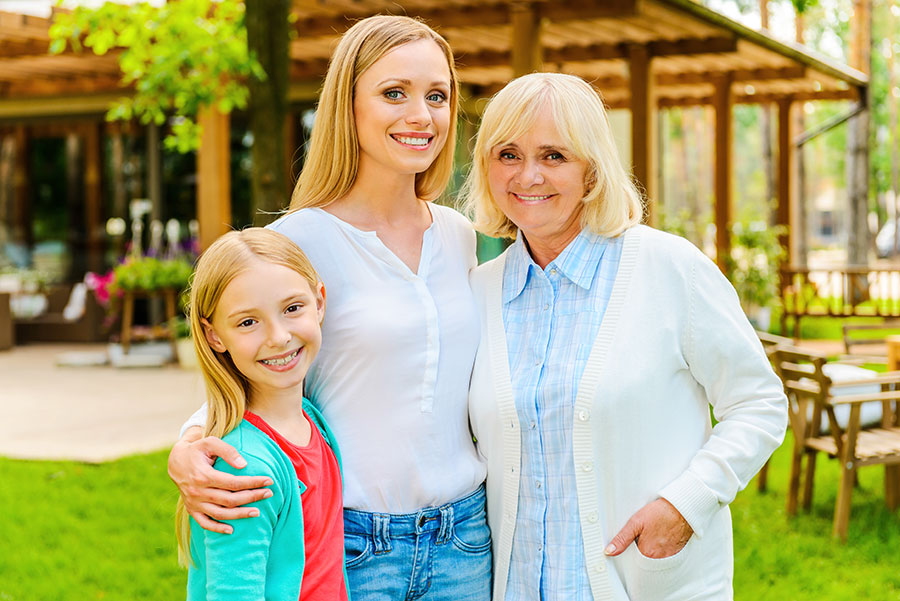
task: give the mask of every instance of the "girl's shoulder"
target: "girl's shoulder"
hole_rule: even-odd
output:
[[[216,461],[216,469],[239,475],[268,475],[278,478],[291,466],[290,460],[271,438],[248,421],[244,419],[231,431],[221,438],[235,448],[247,462],[247,466],[242,469],[235,469],[219,457]],[[292,472],[286,471],[287,476]]]

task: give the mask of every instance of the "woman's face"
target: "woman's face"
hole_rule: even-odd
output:
[[[438,45],[433,40],[419,40],[393,48],[362,74],[355,88],[354,101],[354,114],[360,149],[360,173],[365,172],[368,167],[375,167],[382,176],[389,172],[401,175],[413,175],[426,171],[438,156],[446,141],[450,125],[450,104],[451,82],[447,59]]]
[[[533,127],[519,139],[492,147],[488,165],[488,175],[491,194],[498,207],[524,234],[530,244],[565,245],[580,233],[580,218],[583,207],[582,200],[585,194],[585,178],[587,163],[574,155],[572,150],[565,145],[548,110],[544,109],[539,114]]]

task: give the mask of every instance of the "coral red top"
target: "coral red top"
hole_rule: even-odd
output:
[[[344,601],[348,599],[343,570],[344,558],[344,541],[342,487],[340,470],[336,457],[315,425],[304,412],[311,429],[310,442],[305,446],[295,445],[272,428],[258,415],[247,411],[244,418],[274,440],[290,459],[296,471],[298,479],[308,488],[301,495],[303,515],[305,553],[305,562],[299,601]]]

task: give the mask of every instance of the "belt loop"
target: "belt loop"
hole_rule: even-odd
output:
[[[381,554],[388,553],[392,551],[390,536],[390,516],[385,514],[373,514],[373,539],[375,547],[375,554]]]
[[[441,523],[436,542],[438,544],[443,544],[449,542],[453,534],[453,526],[454,514],[452,505],[447,505],[440,508]]]

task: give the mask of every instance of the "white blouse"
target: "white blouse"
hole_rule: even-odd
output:
[[[480,332],[477,309],[468,281],[468,271],[475,266],[475,233],[467,220],[451,208],[428,203],[434,223],[424,232],[420,263],[415,273],[381,242],[375,232],[362,231],[317,207],[286,214],[268,227],[287,235],[303,249],[317,270],[327,290],[322,347],[307,376],[305,394],[319,407],[335,434],[342,454],[344,474],[344,507],[379,513],[406,513],[456,500],[474,490],[485,479],[485,468],[474,447],[467,417],[468,386]],[[188,425],[205,424],[205,407],[192,417]]]

